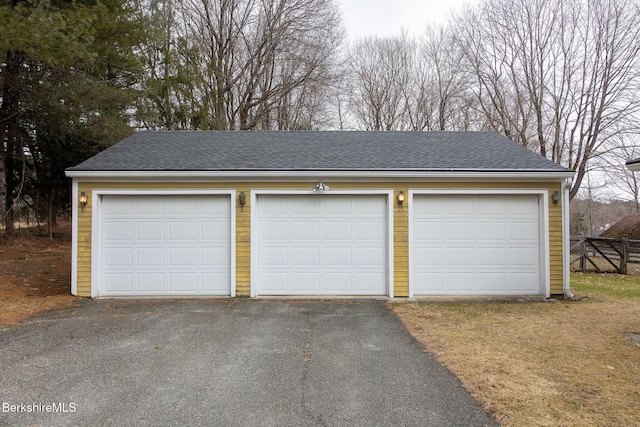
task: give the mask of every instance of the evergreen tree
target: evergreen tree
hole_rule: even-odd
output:
[[[59,210],[69,205],[69,182],[63,175],[66,169],[131,133],[129,111],[138,93],[135,88],[141,71],[136,54],[144,29],[136,19],[135,5],[125,0],[106,0],[101,2],[86,0],[72,2],[61,0],[42,1],[0,0],[0,25],[7,36],[0,39],[0,136],[4,144],[0,145],[0,167],[4,180],[0,179],[0,194],[4,207],[4,222],[8,233],[12,231],[16,220],[15,211],[18,202],[29,205],[51,224]]]

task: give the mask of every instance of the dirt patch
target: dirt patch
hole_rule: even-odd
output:
[[[70,224],[62,222],[54,231],[54,239],[52,240],[37,229],[24,229],[14,236],[0,235],[0,326],[13,325],[28,317],[41,312],[70,305],[77,299],[70,294],[71,237]]]
[[[629,337],[630,333],[640,330],[640,281],[637,276],[595,275],[576,275],[575,293],[589,297],[578,302],[458,304],[400,304],[393,307],[413,335],[460,379],[473,396],[504,426],[606,425],[640,425],[640,349]],[[623,292],[620,298],[616,292]]]

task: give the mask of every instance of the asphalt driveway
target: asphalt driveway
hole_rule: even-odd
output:
[[[495,425],[450,372],[436,362],[432,355],[424,351],[383,303],[269,301],[147,300],[86,300],[71,308],[40,316],[22,325],[0,331],[0,425],[99,425],[316,426],[476,426]]]

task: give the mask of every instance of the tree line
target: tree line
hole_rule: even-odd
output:
[[[453,15],[445,25],[425,25],[425,32],[417,37],[404,33],[391,37],[347,41],[336,2],[327,0],[0,0],[0,122],[0,214],[7,230],[12,230],[21,206],[31,209],[50,223],[70,202],[68,182],[63,171],[138,129],[231,130],[359,129],[366,130],[494,130],[558,163],[577,171],[570,197],[576,196],[587,173],[599,167],[613,171],[614,156],[640,156],[636,148],[640,109],[640,3],[636,0],[487,0]],[[637,201],[637,186],[632,191]]]

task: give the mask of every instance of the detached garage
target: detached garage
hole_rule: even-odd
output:
[[[94,297],[204,296],[209,297],[340,297],[533,296],[570,295],[568,276],[568,190],[573,173],[493,132],[139,132],[66,172],[74,180],[72,294]]]

